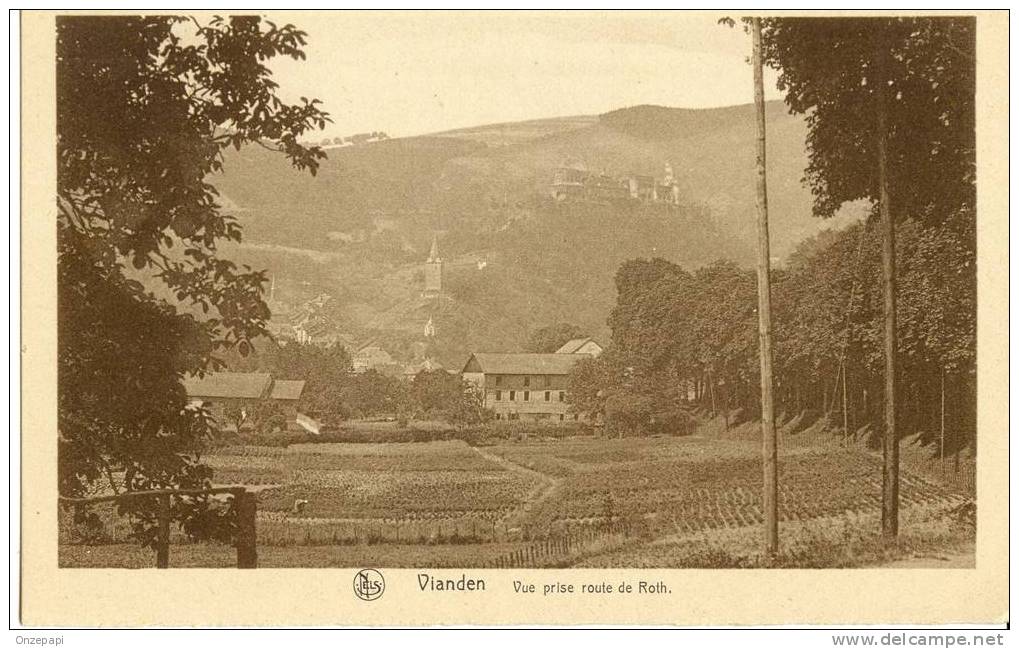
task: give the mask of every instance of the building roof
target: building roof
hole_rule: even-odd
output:
[[[578,338],[570,340],[557,349],[555,353],[560,354],[570,354],[574,353],[587,342],[590,338]]]
[[[425,359],[423,362],[407,364],[404,370],[404,375],[416,375],[422,371],[428,371],[443,370],[444,366],[440,363],[432,359]]]
[[[576,338],[569,341],[560,347],[555,353],[560,354],[572,354],[577,352],[582,347],[589,342],[592,342],[600,347],[596,341],[589,337],[583,338]]]
[[[575,183],[583,183],[589,174],[584,170],[577,169],[566,167],[561,167],[555,170],[553,180],[553,184]]]
[[[362,347],[353,354],[353,358],[358,360],[385,358],[392,358],[392,356],[383,348],[376,344]]]
[[[564,375],[569,373],[576,362],[587,355],[568,354],[496,353],[476,353],[471,355],[464,367],[463,372],[478,372],[488,374],[539,375],[545,374],[558,375]]]
[[[377,339],[372,338],[365,341],[357,345],[354,350],[356,354],[357,353],[374,348],[379,349],[385,351]]]
[[[295,423],[307,432],[317,435],[320,434],[321,427],[319,422],[308,416],[302,413],[297,413]]]
[[[306,382],[302,380],[274,380],[269,397],[275,400],[296,400],[300,398]]]
[[[260,399],[268,393],[272,380],[269,373],[214,372],[208,373],[201,377],[193,376],[186,378],[183,383],[188,396],[192,398],[221,398]]]

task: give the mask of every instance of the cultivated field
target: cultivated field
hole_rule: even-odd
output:
[[[761,469],[758,442],[735,435],[714,434],[691,437],[527,439],[473,447],[462,441],[377,444],[299,444],[284,448],[243,446],[221,449],[209,458],[217,483],[260,485],[257,526],[260,563],[265,566],[500,567],[512,566],[687,567],[783,565],[816,566],[876,563],[939,548],[965,546],[972,538],[973,503],[968,496],[906,471],[902,475],[903,540],[898,548],[875,547],[880,507],[880,459],[858,448],[789,443],[783,447],[780,465],[780,512],[783,553],[777,560],[759,557]],[[151,566],[151,552],[126,545],[85,546],[61,545],[62,566]],[[177,543],[171,549],[171,566],[230,566],[234,557],[229,546]]]

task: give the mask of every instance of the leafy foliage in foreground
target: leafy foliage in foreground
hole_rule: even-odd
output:
[[[157,488],[193,488],[207,485],[211,474],[199,457],[211,424],[205,411],[188,408],[181,378],[216,366],[215,351],[232,348],[247,354],[251,339],[263,333],[269,312],[261,297],[265,273],[238,266],[218,252],[221,243],[241,241],[241,224],[221,212],[210,176],[222,170],[223,150],[253,143],[281,152],[295,168],[315,172],[323,151],[298,145],[300,135],[324,125],[328,117],[311,99],[288,105],[279,99],[266,62],[277,55],[302,60],[306,34],[289,25],[280,27],[256,17],[213,18],[207,25],[182,17],[75,16],[57,20],[59,491],[66,496],[82,496],[101,486],[116,493]],[[222,516],[199,502],[174,501],[173,516],[194,536],[223,536]],[[133,498],[122,502],[121,514],[130,514],[143,545],[153,541],[154,501]],[[140,279],[153,278],[159,290],[147,291]]]

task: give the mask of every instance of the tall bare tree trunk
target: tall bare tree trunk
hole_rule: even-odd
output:
[[[940,394],[940,459],[942,472],[944,471],[945,449],[945,374],[943,366],[941,369]]]
[[[886,70],[888,55],[886,44],[878,42],[876,74],[878,179],[879,186],[880,213],[882,224],[882,260],[884,287],[885,379],[882,500],[882,535],[887,540],[896,539],[898,532],[899,486],[899,443],[897,434],[896,331],[896,281],[895,258],[895,228],[888,189],[887,152],[887,108],[886,104],[887,84]]]
[[[717,408],[715,392],[714,378],[709,370],[707,376],[709,383],[710,396],[711,400],[712,413],[712,417],[717,417]]]
[[[849,446],[849,432],[848,409],[847,384],[847,374],[845,364],[843,360],[842,367],[842,398],[843,432],[843,445],[847,447]]]
[[[757,178],[756,182],[758,246],[757,268],[761,382],[761,414],[763,445],[763,484],[764,541],[766,553],[775,554],[778,549],[778,491],[777,468],[777,436],[774,422],[773,397],[771,331],[770,252],[768,221],[766,167],[766,128],[764,99],[761,31],[760,18],[753,18],[753,69],[757,132],[756,151]]]
[[[727,432],[730,430],[730,426],[728,416],[729,411],[731,408],[731,393],[730,384],[726,383],[725,386],[723,410],[723,416],[725,428]]]

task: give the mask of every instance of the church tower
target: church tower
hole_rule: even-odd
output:
[[[437,297],[442,293],[442,267],[443,263],[438,250],[437,237],[433,235],[433,239],[428,259],[425,264],[424,273],[424,296],[432,298]]]

